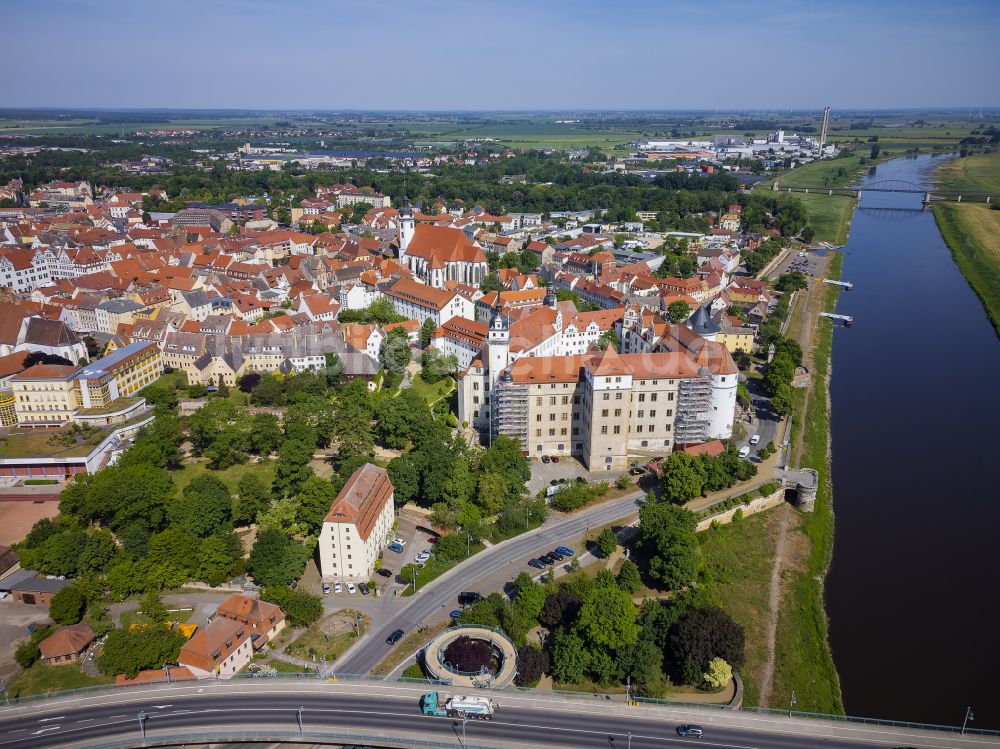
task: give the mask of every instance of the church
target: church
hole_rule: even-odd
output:
[[[428,224],[416,224],[409,201],[405,201],[399,212],[399,262],[404,265],[419,279],[430,286],[444,290],[446,285],[461,284],[478,287],[489,272],[487,260],[482,248],[470,240],[462,230]]]

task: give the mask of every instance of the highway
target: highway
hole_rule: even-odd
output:
[[[400,627],[407,633],[440,612],[456,608],[458,593],[464,590],[482,590],[483,594],[501,587],[490,580],[488,587],[484,587],[487,577],[501,575],[513,580],[520,571],[537,572],[525,564],[528,560],[569,541],[588,529],[623,519],[638,512],[639,502],[646,493],[638,491],[617,499],[607,501],[568,516],[558,517],[539,528],[488,548],[433,581],[410,597],[400,599],[400,605],[393,610],[391,619],[373,623],[370,634],[342,656],[334,665],[335,672],[349,674],[367,674],[388,654],[390,647],[384,642],[392,631]]]
[[[307,743],[322,743],[324,733],[364,734],[383,738],[382,746],[405,745],[406,740],[432,740],[460,746],[462,721],[422,716],[419,711],[420,688],[380,683],[326,683],[318,680],[291,682],[261,680],[111,689],[89,695],[32,702],[0,709],[0,747],[7,749],[46,749],[93,746],[114,741],[118,744],[141,745],[139,714],[145,712],[143,727],[150,742],[183,735],[192,744],[200,733],[211,732],[224,741],[223,734],[247,740],[249,731],[294,741],[299,730]],[[736,712],[650,707],[633,708],[582,698],[572,700],[503,693],[490,694],[499,704],[493,721],[468,721],[465,739],[469,747],[627,748],[642,749],[695,746],[729,749],[781,749],[822,746],[835,749],[876,745],[958,749],[999,746],[995,739],[863,725],[849,725],[746,714]],[[701,740],[679,738],[676,726],[695,721],[706,730]]]

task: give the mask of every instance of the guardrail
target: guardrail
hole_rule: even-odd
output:
[[[168,734],[157,734],[107,741],[74,743],[76,749],[126,749],[132,747],[143,747],[245,742],[250,743],[309,743],[354,744],[399,747],[413,747],[417,749],[500,749],[492,745],[426,740],[373,734],[315,731],[277,731],[191,732]]]
[[[739,711],[743,712],[805,719],[913,729],[957,734],[962,732],[960,727],[885,719],[744,706]],[[271,680],[355,681],[360,682],[383,683],[388,682],[427,687],[439,686],[422,679],[407,677],[384,677],[367,674],[351,674],[333,673],[323,677],[317,672],[289,673],[279,672],[272,676],[263,677],[237,673],[231,680],[245,681],[250,679]],[[581,700],[595,699],[603,702],[624,700],[626,695],[567,690],[551,690],[544,692],[536,692],[529,688],[510,685],[504,688],[488,690],[493,692],[545,696],[550,695]],[[9,706],[42,701],[64,697],[77,697],[89,694],[119,692],[131,687],[95,686],[9,699]],[[646,697],[632,697],[633,702],[639,705],[657,706],[666,708],[727,710],[726,704],[696,703]],[[1000,730],[966,727],[964,734],[970,736],[1000,737]],[[185,681],[177,684],[190,686],[199,682]],[[4,705],[0,704],[0,717],[2,717]],[[143,683],[143,687],[150,687],[152,683]],[[449,747],[455,744],[441,744]]]

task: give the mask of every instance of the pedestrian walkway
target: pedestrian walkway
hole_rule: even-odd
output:
[[[462,626],[451,628],[431,639],[424,647],[424,668],[430,680],[455,687],[500,689],[512,683],[517,671],[517,653],[513,642],[504,634],[498,630],[485,627]],[[458,673],[444,665],[444,651],[453,642],[463,636],[489,642],[499,654],[499,669],[495,674],[485,673],[468,674]]]

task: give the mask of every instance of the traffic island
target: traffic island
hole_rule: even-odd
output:
[[[430,640],[423,648],[424,669],[430,682],[460,687],[501,689],[511,684],[517,672],[517,653],[515,645],[501,630],[473,625],[460,625],[448,629]],[[463,640],[467,638],[469,645],[474,648],[480,646],[486,656],[479,670],[463,670],[460,664],[453,663],[455,652],[451,647]]]

